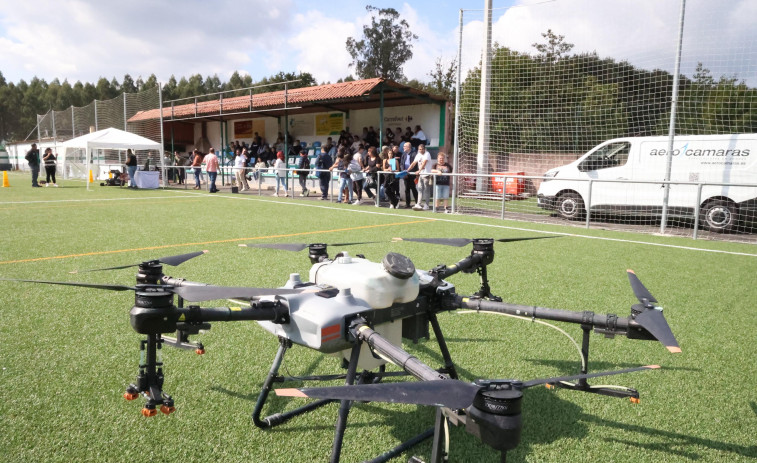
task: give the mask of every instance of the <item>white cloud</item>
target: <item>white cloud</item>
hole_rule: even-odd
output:
[[[347,38],[355,36],[361,29],[359,24],[354,21],[345,21],[332,17],[328,17],[318,10],[311,10],[301,14],[296,15],[293,21],[298,32],[287,41],[287,45],[292,49],[297,71],[311,73],[320,82],[334,82],[351,74],[352,70],[349,66],[351,59],[345,45]]]
[[[505,10],[495,10],[492,35],[493,40],[516,51],[534,54],[533,43],[544,43],[541,33],[551,29],[556,34],[565,36],[565,41],[574,44],[573,53],[596,53],[602,58],[609,57],[619,61],[626,60],[643,69],[664,69],[672,73],[677,45],[680,10],[680,2],[649,0],[616,0],[612,1],[586,0],[571,0],[547,2],[529,1]],[[702,62],[713,71],[714,76],[736,73],[753,85],[757,84],[757,30],[752,26],[757,15],[757,3],[752,0],[725,0],[721,2],[688,2],[686,10],[681,72],[691,75],[697,62]],[[464,49],[463,70],[479,64],[483,33],[483,12],[466,12],[464,31]]]
[[[36,0],[32,2],[0,0],[0,69],[7,81],[30,80],[33,75],[49,81],[53,78],[94,82],[100,77],[122,79],[124,74],[145,78],[154,72],[160,80],[217,73],[223,80],[234,71],[251,74],[253,81],[278,72],[311,72],[318,81],[334,81],[353,72],[345,45],[346,38],[362,36],[362,25],[370,22],[370,13],[348,1],[310,2],[303,0],[213,0],[186,0],[179,2],[164,0]],[[550,28],[575,46],[573,52],[597,52],[599,56],[628,60],[647,69],[662,68],[670,71],[675,50],[680,2],[676,1],[644,0],[513,0],[529,6],[495,9],[509,0],[495,1],[493,39],[520,52],[533,53],[532,43],[544,41],[540,34]],[[757,28],[753,27],[757,11],[757,0],[723,0],[719,2],[687,2],[683,72],[690,73],[699,60],[717,76],[736,73],[757,86]],[[395,8],[419,37],[413,46],[413,57],[403,68],[406,77],[427,81],[438,57],[447,62],[458,56],[457,11],[446,1],[417,0],[412,2],[382,2]],[[483,12],[465,11],[463,70],[478,64],[480,57]],[[461,7],[482,6],[479,2],[459,2]]]

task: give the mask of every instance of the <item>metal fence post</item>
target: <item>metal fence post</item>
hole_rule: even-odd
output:
[[[699,183],[697,186],[697,197],[695,206],[694,211],[694,222],[693,239],[696,240],[698,236],[698,231],[699,225],[701,197],[702,193],[703,184]]]
[[[590,228],[591,212],[590,214],[593,183],[593,179],[590,179],[589,182],[588,192],[587,196],[587,200],[584,206],[586,213],[586,219],[585,226],[587,229]]]
[[[506,188],[507,176],[503,176],[502,179],[502,190],[501,209],[500,220],[504,220],[505,216],[505,212],[506,192]]]

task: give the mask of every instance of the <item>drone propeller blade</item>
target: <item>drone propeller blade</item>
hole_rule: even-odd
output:
[[[635,317],[635,321],[647,331],[656,339],[662,343],[671,353],[680,353],[681,349],[661,310],[653,308],[646,310]]]
[[[249,247],[264,248],[282,250],[297,252],[301,251],[307,247],[308,245],[304,243],[251,243],[249,244],[240,245],[240,246]]]
[[[394,238],[394,241],[404,241],[419,242],[423,243],[444,245],[458,247],[462,247],[470,244],[474,240],[465,238]],[[494,239],[494,241],[506,243],[511,242],[540,239],[553,238],[557,238],[554,236],[546,236],[542,237],[507,238]]]
[[[557,236],[540,236],[538,237],[533,237],[511,238],[507,238],[495,239],[494,241],[507,243],[508,242],[513,242],[531,240],[543,239],[558,238]]]
[[[286,289],[264,288],[238,287],[229,287],[206,285],[208,286],[191,286],[169,287],[170,291],[188,301],[193,302],[207,301],[221,299],[246,299],[261,296],[271,296],[303,293],[303,289]]]
[[[633,291],[635,295],[640,302],[645,303],[645,300],[651,302],[651,303],[658,302],[651,294],[645,286],[641,282],[633,270],[629,269],[627,271],[629,280]]]
[[[120,285],[109,285],[88,283],[74,282],[47,281],[41,280],[13,279],[0,278],[0,280],[5,281],[27,282],[32,283],[38,283],[56,285],[74,286],[115,291],[121,291],[136,290],[135,287]]]
[[[606,376],[622,374],[651,369],[659,369],[660,365],[646,365],[648,366],[643,366],[611,371],[591,373],[566,376],[548,378],[538,379],[523,382],[523,388],[526,388],[542,384],[576,380],[579,379],[583,379]]]
[[[313,388],[289,389],[276,389],[276,395],[283,396],[346,400],[371,401],[447,407],[453,409],[461,409],[469,407],[481,388],[473,384],[453,379],[443,380],[370,384]]]
[[[437,244],[458,247],[462,247],[468,245],[473,241],[471,239],[463,238],[394,238],[393,241],[405,241],[418,242],[430,244]]]
[[[240,244],[239,247],[248,247],[265,248],[297,252],[304,250],[313,244],[320,244],[318,243],[252,243],[248,244]],[[376,241],[367,241],[363,242],[333,243],[322,243],[328,246],[348,246],[365,244],[376,243]]]
[[[203,254],[207,253],[209,251],[205,250],[196,252],[173,256],[166,256],[156,260],[159,262],[168,265],[177,266],[186,261]],[[84,270],[75,270],[68,273],[73,274],[91,272],[113,270],[122,269],[139,266],[140,262],[136,264],[131,264],[104,268]]]
[[[369,244],[378,243],[378,241],[365,241],[363,242],[356,242],[336,243],[330,243],[327,245],[332,246],[352,246],[356,245]]]
[[[680,347],[660,308],[655,307],[653,303],[658,302],[656,299],[642,283],[633,270],[629,269],[627,272],[632,289],[635,295],[641,304],[634,305],[633,309],[640,314],[635,316],[635,321],[659,341],[672,353],[681,353]]]
[[[204,251],[199,251],[180,255],[163,257],[157,260],[161,263],[172,266],[177,266],[195,257],[208,253],[208,250],[202,250]]]

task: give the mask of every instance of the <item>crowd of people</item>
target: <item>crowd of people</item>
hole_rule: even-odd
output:
[[[249,180],[256,180],[263,171],[275,175],[275,196],[288,196],[287,181],[289,175],[286,158],[297,158],[294,176],[298,177],[302,197],[311,195],[306,182],[312,174],[319,179],[321,200],[327,200],[333,176],[338,176],[337,202],[361,204],[364,195],[373,202],[377,196],[391,208],[400,208],[403,188],[405,207],[417,210],[429,210],[429,200],[436,197],[438,209],[447,213],[451,168],[445,153],[440,152],[435,162],[426,148],[428,139],[418,124],[413,131],[409,126],[403,131],[401,127],[387,128],[383,139],[384,145],[379,147],[379,136],[373,127],[364,127],[361,135],[350,133],[349,129],[343,130],[335,143],[331,136],[321,145],[313,166],[300,140],[295,140],[285,157],[284,137],[280,132],[275,143],[269,144],[256,132],[250,144],[234,142],[229,146],[235,179],[241,191],[250,190]],[[188,169],[194,174],[194,190],[202,189],[202,170],[207,173],[210,194],[218,191],[216,183],[221,161],[214,148],[210,148],[207,154],[196,149],[185,155],[176,151],[164,160],[165,165],[185,168],[169,169],[169,180],[181,184],[185,183]],[[44,163],[47,176],[46,185],[56,185],[56,157],[48,147],[42,157],[33,144],[26,157],[32,171],[32,185],[37,188],[40,163]],[[130,188],[136,188],[137,155],[131,150],[127,150],[125,166],[128,173]],[[437,187],[432,196],[431,185]]]
[[[387,128],[380,147],[378,134],[373,127],[364,127],[361,134],[352,134],[347,127],[335,142],[331,136],[321,145],[313,166],[307,153],[297,138],[289,147],[285,156],[284,134],[279,133],[275,142],[270,144],[256,132],[250,144],[236,141],[228,145],[235,179],[240,191],[250,190],[250,180],[257,180],[263,171],[275,175],[274,196],[288,196],[287,179],[291,175],[298,178],[302,196],[309,196],[311,192],[307,186],[308,177],[313,175],[319,179],[321,199],[328,199],[331,179],[338,176],[337,202],[361,204],[364,195],[373,202],[377,196],[391,208],[400,208],[404,190],[404,207],[428,211],[430,198],[437,198],[437,209],[449,213],[448,204],[451,167],[444,152],[434,161],[426,148],[428,139],[419,124],[413,129]],[[195,190],[201,189],[202,168],[208,173],[209,193],[217,192],[216,180],[220,160],[212,147],[207,154],[195,150],[185,156],[175,151],[172,159],[167,159],[167,165],[189,167],[194,174]],[[184,169],[178,169],[169,179],[184,184]],[[287,158],[297,160],[294,172],[288,173]],[[431,188],[435,183],[436,189],[432,196]],[[287,140],[293,139],[287,134]]]

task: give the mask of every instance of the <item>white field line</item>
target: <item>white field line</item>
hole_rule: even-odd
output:
[[[428,219],[436,221],[500,229],[523,231],[531,233],[539,233],[551,235],[573,237],[651,246],[702,252],[715,253],[752,257],[757,257],[757,253],[749,253],[692,247],[685,246],[641,241],[607,237],[601,237],[570,233],[539,230],[521,227],[517,227],[502,225],[478,223],[439,217],[428,217]],[[251,201],[257,201],[282,205],[298,206],[331,210],[337,211],[401,217],[408,217],[407,215],[388,212],[371,211],[363,209],[346,209],[325,205],[313,204],[308,201],[292,202],[281,202],[263,197],[252,197],[227,194],[213,195],[218,198],[222,198]]]
[[[430,217],[425,218],[436,221],[499,229],[513,230],[559,236],[564,236],[605,241],[617,242],[647,246],[653,246],[699,252],[716,253],[752,257],[757,257],[757,253],[750,253],[701,248],[669,244],[649,242],[608,237],[602,237],[563,232],[546,231],[527,228],[493,224],[485,224],[457,219]],[[190,198],[198,196],[273,203],[281,205],[305,207],[345,212],[381,215],[395,217],[408,217],[407,215],[388,212],[371,211],[364,209],[347,209],[326,205],[315,204],[308,201],[288,202],[282,202],[262,197],[253,197],[244,195],[220,194],[210,195],[205,192],[198,192],[165,190],[186,198]],[[26,204],[56,202],[80,202],[103,201],[124,201],[150,199],[166,199],[165,195],[152,197],[72,200],[8,202],[4,204]],[[415,216],[419,218],[423,216]]]

